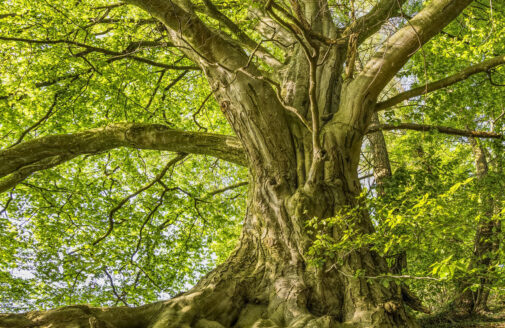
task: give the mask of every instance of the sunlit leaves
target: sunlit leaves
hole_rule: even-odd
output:
[[[111,234],[99,244],[92,244],[108,230],[110,211],[123,199],[151,181],[173,155],[167,153],[118,149],[109,153],[82,157],[51,170],[40,172],[16,187],[12,192],[0,196],[0,308],[5,312],[77,303],[104,304],[141,304],[174,295],[195,283],[196,279],[223,260],[235,245],[242,217],[245,186],[207,197],[210,192],[246,180],[244,171],[232,165],[202,156],[193,156],[175,165],[161,181],[124,204],[114,215],[114,228]],[[178,129],[231,134],[203,76],[199,70],[170,69],[162,65],[195,66],[178,49],[171,47],[164,28],[138,8],[101,1],[25,1],[3,2],[0,6],[0,72],[0,148],[7,148],[23,136],[25,140],[49,134],[68,133],[119,122],[145,122],[162,124]],[[149,61],[134,60],[133,56]]]

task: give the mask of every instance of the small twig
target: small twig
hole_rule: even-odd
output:
[[[116,297],[118,301],[122,302],[125,306],[129,306],[129,305],[124,298],[119,295],[117,291],[113,280],[111,276],[108,272],[105,266],[103,269],[103,270],[107,277],[112,288],[113,293]]]
[[[169,169],[171,167],[183,159],[188,155],[184,153],[181,153],[174,158],[168,162],[158,175],[150,182],[132,194],[126,197],[115,206],[109,213],[109,227],[107,231],[99,238],[92,243],[93,247],[99,243],[103,240],[110,235],[114,228],[115,223],[113,218],[115,213],[124,206],[124,204],[134,197],[150,188],[155,184],[161,181],[161,180],[165,175]]]
[[[96,10],[107,9],[111,9],[119,7],[126,5],[126,3],[121,2],[119,3],[104,6],[100,6],[91,8],[91,9]]]
[[[503,84],[497,83],[493,81],[492,74],[493,70],[491,69],[485,72],[487,73],[490,84],[494,86],[501,87],[505,86],[505,84]]]
[[[165,188],[161,194],[155,207],[151,210],[150,211],[143,222],[139,231],[139,237],[135,250],[132,254],[130,258],[133,263],[134,257],[134,256],[139,252],[142,241],[142,234],[144,229],[147,224],[152,218],[156,212],[163,203],[163,200],[166,194],[169,190]]]
[[[5,204],[0,212],[0,216],[7,211],[7,209],[9,205],[13,199],[13,195],[12,190],[9,194],[9,198]]]
[[[229,190],[235,189],[248,184],[248,182],[246,181],[242,181],[235,184],[225,187],[209,192],[203,197],[204,199],[218,194],[221,193],[225,192]]]
[[[423,280],[438,281],[442,281],[442,279],[441,278],[429,277],[422,276],[400,275],[386,275],[372,276],[358,275],[360,276],[353,275],[337,269],[336,264],[333,264],[330,268],[325,271],[328,272],[334,269],[341,273],[342,274],[347,277],[354,278],[375,279],[406,279]]]
[[[192,116],[193,120],[195,123],[199,128],[199,129],[204,131],[207,132],[207,128],[204,127],[200,125],[196,118],[196,117],[201,111],[210,97],[212,96],[213,92],[210,92],[205,98],[197,110]]]
[[[23,132],[15,143],[9,146],[8,148],[10,148],[17,145],[22,142],[22,141],[27,134],[31,131],[36,128],[50,117],[53,113],[53,111],[57,103],[57,99],[58,99],[60,93],[58,92],[54,94],[54,96],[53,101],[51,105],[45,115],[36,122],[31,126],[24,131]]]
[[[164,76],[167,70],[165,69],[163,70],[162,70],[160,75],[158,79],[154,90],[148,101],[147,105],[145,106],[145,110],[148,111],[150,106],[151,106],[153,100],[157,93]]]

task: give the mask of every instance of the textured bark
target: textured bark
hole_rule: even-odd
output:
[[[491,283],[489,275],[493,262],[494,257],[499,248],[499,243],[500,221],[492,219],[496,208],[495,201],[489,193],[485,191],[485,185],[480,194],[480,206],[481,218],[477,226],[474,243],[472,258],[470,264],[469,269],[477,269],[477,274],[481,277],[479,282],[480,286],[474,291],[470,290],[470,285],[464,281],[460,282],[458,296],[454,303],[454,307],[455,311],[465,314],[470,314],[488,310],[487,303]],[[474,157],[477,178],[479,183],[483,185],[488,174],[489,169],[484,146],[472,138],[470,140]]]
[[[120,147],[127,147],[141,149],[163,150],[188,153],[209,155],[241,165],[247,165],[247,161],[240,141],[235,137],[206,133],[190,132],[174,130],[162,125],[151,124],[125,123],[111,125],[104,128],[94,129],[73,134],[47,136],[28,141],[4,150],[0,150],[0,193],[8,190],[35,172],[53,167],[79,156],[87,154],[96,154]]]
[[[226,118],[242,144],[250,170],[248,205],[239,244],[228,260],[206,276],[191,290],[171,300],[133,309],[96,309],[85,307],[72,307],[54,311],[0,317],[0,326],[15,327],[39,326],[44,327],[105,327],[109,328],[254,327],[418,327],[407,313],[401,287],[393,283],[387,288],[376,279],[367,279],[354,276],[359,270],[366,276],[377,276],[389,272],[386,260],[365,247],[335,254],[341,262],[328,258],[324,267],[310,265],[309,249],[315,239],[305,222],[314,218],[324,219],[359,205],[357,198],[361,191],[357,170],[362,142],[381,90],[417,49],[450,22],[471,1],[465,0],[433,0],[413,19],[411,24],[399,30],[370,61],[355,79],[349,69],[343,78],[344,67],[355,63],[345,63],[355,49],[348,51],[346,40],[354,33],[361,33],[361,42],[397,11],[403,1],[383,0],[367,15],[358,20],[365,28],[360,32],[357,25],[341,31],[334,25],[326,1],[291,1],[293,16],[287,11],[278,15],[284,8],[267,0],[262,12],[280,32],[290,34],[297,44],[287,47],[290,59],[273,78],[252,63],[249,55],[234,42],[206,25],[195,12],[189,0],[127,0],[147,11],[165,25],[173,43],[202,69]],[[367,212],[362,210],[354,216],[343,219],[345,224],[352,224],[358,233],[365,234],[374,230]],[[229,147],[217,147],[213,155],[219,157],[229,156],[232,161],[244,163],[239,154],[234,151],[228,155]],[[326,232],[338,241],[342,233],[336,228]],[[214,18],[230,26],[227,20],[214,11]],[[251,48],[250,41],[239,35],[246,43],[245,48]],[[204,154],[212,148],[206,144]],[[287,16],[291,23],[283,21]]]
[[[388,154],[386,142],[383,134],[380,130],[368,132],[367,136],[370,143],[372,152],[373,170],[374,178],[377,185],[378,191],[380,196],[384,196],[384,188],[383,186],[386,181],[384,181],[392,176],[392,172]],[[379,118],[377,113],[374,113],[371,120],[372,126],[379,126],[380,124]]]

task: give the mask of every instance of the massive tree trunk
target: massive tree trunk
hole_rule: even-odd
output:
[[[349,128],[343,128],[338,135],[325,135],[327,149],[334,149],[329,153],[324,174],[312,187],[299,186],[295,166],[289,171],[282,166],[264,163],[251,164],[250,198],[239,245],[230,258],[198,283],[192,290],[171,300],[136,309],[90,309],[86,307],[71,307],[44,313],[5,317],[0,322],[1,327],[26,327],[32,324],[39,324],[44,327],[67,327],[70,321],[78,327],[251,327],[337,327],[339,322],[346,322],[351,327],[415,327],[405,311],[399,287],[392,283],[387,289],[377,281],[353,276],[357,270],[361,270],[368,276],[375,276],[389,271],[383,259],[366,248],[358,249],[347,255],[340,254],[344,260],[341,265],[329,261],[325,267],[311,266],[308,262],[308,249],[312,241],[304,222],[314,217],[325,218],[333,215],[344,206],[356,206],[356,197],[360,191],[356,168],[362,135]],[[367,214],[363,212],[357,219],[364,234],[373,230]],[[262,141],[262,136],[257,136],[254,145],[245,145],[255,149]],[[287,158],[285,149],[278,149],[280,158],[282,151]],[[332,236],[338,239],[338,231],[333,231]]]
[[[235,76],[221,72],[219,76],[221,85],[215,93],[223,111],[241,139],[250,161],[250,186],[248,208],[239,245],[230,258],[198,283],[192,290],[171,300],[137,311],[140,323],[124,324],[108,316],[109,310],[96,310],[84,308],[67,308],[69,320],[73,315],[84,322],[98,321],[97,327],[321,327],[336,327],[340,321],[356,327],[383,327],[416,326],[407,314],[402,301],[400,288],[395,284],[385,287],[378,281],[354,276],[358,270],[368,277],[388,273],[386,261],[365,247],[346,254],[338,254],[343,264],[332,261],[321,267],[310,266],[308,251],[314,238],[306,224],[307,220],[317,217],[323,219],[333,216],[346,207],[356,207],[360,188],[357,172],[361,144],[368,121],[363,116],[351,115],[364,104],[356,100],[355,88],[344,87],[343,97],[332,121],[321,131],[322,146],[326,151],[321,157],[320,169],[310,174],[314,166],[312,136],[297,119],[289,116],[266,83],[244,75]],[[370,233],[373,228],[366,212],[362,211],[357,217],[349,218],[349,224],[354,223],[362,233]],[[26,316],[34,323],[44,323],[49,314]],[[64,327],[67,323],[57,321],[62,313],[54,312],[54,319],[46,322]],[[207,73],[212,84],[217,84],[215,70],[209,69]],[[272,121],[276,122],[277,130],[266,133]],[[300,78],[289,82],[300,87],[305,82]],[[339,230],[327,232],[335,239],[339,240]],[[242,110],[254,115],[234,115]],[[1,324],[10,328],[8,317]],[[22,323],[15,323],[11,327],[23,327]],[[140,319],[146,313],[149,318]]]
[[[343,95],[332,121],[322,128],[320,138],[325,152],[318,157],[313,156],[312,135],[295,117],[290,117],[266,83],[241,74],[237,76],[221,72],[216,96],[224,113],[236,131],[243,144],[250,162],[250,187],[247,213],[239,245],[229,259],[205,277],[190,291],[169,301],[132,310],[127,316],[136,320],[115,319],[128,309],[101,310],[84,307],[72,307],[45,313],[0,318],[0,325],[8,327],[24,327],[30,323],[50,327],[68,327],[67,319],[84,327],[204,327],[336,327],[342,321],[356,327],[416,327],[405,311],[399,286],[392,284],[386,288],[378,281],[354,276],[358,270],[368,277],[388,273],[386,260],[364,247],[347,254],[337,254],[342,261],[339,265],[334,259],[321,268],[309,264],[308,250],[314,238],[306,224],[307,220],[317,217],[323,219],[333,216],[344,208],[357,206],[360,187],[357,172],[361,144],[368,123],[365,115],[351,115],[365,104],[373,109],[374,102],[362,104],[352,87],[344,86]],[[363,211],[347,220],[363,233],[370,233],[373,228],[367,213]],[[218,84],[214,69],[205,71],[212,84]],[[276,122],[277,130],[266,133],[272,121]],[[340,232],[336,230],[327,232],[338,241]],[[289,83],[299,86],[306,82],[300,78]],[[314,173],[314,159],[322,161]],[[254,114],[246,116],[235,114],[242,111]]]
[[[84,307],[69,307],[53,311],[0,317],[0,326],[13,327],[41,326],[46,327],[92,327],[123,328],[240,327],[340,327],[344,322],[346,327],[417,327],[416,323],[407,315],[399,285],[392,283],[386,288],[378,279],[367,280],[365,276],[373,277],[389,272],[386,261],[365,246],[329,257],[323,267],[310,265],[309,249],[315,238],[306,222],[313,218],[325,219],[359,205],[360,184],[357,173],[361,145],[380,92],[414,52],[463,10],[471,1],[437,0],[432,2],[386,42],[383,47],[359,73],[354,73],[357,45],[377,30],[405,1],[383,0],[368,14],[358,19],[345,30],[338,29],[332,20],[324,1],[308,1],[292,10],[301,22],[295,29],[278,16],[283,10],[273,1],[266,1],[264,10],[273,18],[282,33],[292,33],[297,43],[288,49],[291,59],[273,80],[253,64],[244,51],[206,26],[198,17],[188,1],[129,0],[157,18],[166,26],[172,40],[190,58],[201,67],[225,116],[243,145],[250,168],[250,186],[247,211],[239,244],[229,259],[206,276],[192,290],[170,300],[134,309],[121,308],[103,309]],[[367,212],[361,209],[357,214],[341,217],[342,224],[352,226],[357,233],[366,234],[374,230]],[[342,237],[340,229],[331,229],[325,233],[337,241]],[[263,51],[258,45],[253,51]]]

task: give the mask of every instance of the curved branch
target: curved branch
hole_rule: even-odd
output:
[[[170,30],[177,47],[186,48],[187,53],[195,62],[203,61],[207,64],[214,64],[218,63],[222,65],[225,63],[228,69],[236,69],[245,65],[248,61],[248,57],[240,47],[227,41],[217,33],[213,32],[198,16],[195,12],[186,10],[189,4],[182,1],[172,0],[168,1],[162,0],[125,0],[126,3],[135,5],[146,11],[165,25]]]
[[[58,100],[60,93],[56,92],[53,97],[53,101],[48,110],[44,115],[44,116],[21,133],[20,137],[17,140],[14,144],[15,145],[21,143],[25,136],[31,131],[35,129],[52,116]]]
[[[431,83],[401,93],[376,105],[376,111],[389,108],[405,100],[447,87],[451,85],[464,80],[475,74],[488,71],[494,67],[505,64],[505,56],[501,55],[475,65],[470,66],[453,75]]]
[[[143,192],[147,190],[157,183],[161,183],[161,179],[163,179],[167,172],[172,167],[177,163],[185,158],[188,154],[181,153],[169,161],[155,178],[155,179],[151,181],[133,193],[122,199],[109,213],[109,226],[106,232],[100,237],[92,243],[93,246],[97,245],[111,234],[114,228],[115,221],[114,220],[114,214],[119,210],[131,199],[135,197]]]
[[[192,65],[179,66],[157,62],[150,59],[133,55],[136,52],[134,47],[139,47],[143,44],[140,42],[131,43],[124,51],[120,52],[114,51],[107,49],[89,45],[74,41],[58,39],[59,40],[41,40],[0,36],[0,40],[21,42],[31,44],[39,44],[43,45],[56,44],[67,44],[86,49],[74,56],[78,57],[93,52],[101,53],[110,56],[114,56],[108,60],[114,61],[119,59],[126,58],[149,65],[173,70],[199,70],[199,67]],[[160,45],[169,46],[169,44],[160,43]]]
[[[462,12],[473,0],[432,0],[421,11],[402,28],[394,34],[372,58],[366,65],[363,71],[353,83],[360,85],[365,88],[362,94],[368,94],[375,99],[386,85],[405,64],[411,56],[415,54],[422,46],[438,33]]]
[[[43,137],[24,142],[20,144],[4,150],[0,150],[0,193],[8,190],[35,172],[53,167],[83,154],[94,154],[120,147],[128,147],[142,149],[162,150],[187,153],[210,155],[239,165],[246,166],[247,162],[241,143],[236,137],[215,134],[174,130],[162,125],[155,124],[124,123],[111,125],[103,128],[93,129],[73,134],[57,135]]]
[[[382,130],[402,130],[400,129],[420,131],[424,132],[433,130],[446,134],[462,136],[467,137],[488,138],[501,139],[505,139],[504,135],[499,133],[483,131],[476,131],[457,129],[449,127],[428,125],[412,123],[402,123],[398,124],[386,124],[372,125],[368,128],[367,133],[370,133]]]

